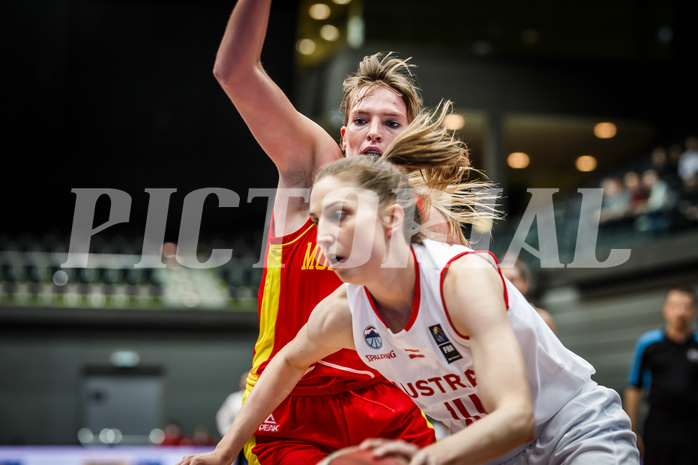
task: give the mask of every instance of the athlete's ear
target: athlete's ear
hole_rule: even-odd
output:
[[[405,216],[404,209],[399,205],[395,203],[385,208],[381,217],[386,233],[386,237],[392,237],[393,234],[401,232]]]
[[[342,140],[342,150],[345,154],[346,152],[346,139],[345,141],[346,126],[342,126],[340,129],[340,133]]]

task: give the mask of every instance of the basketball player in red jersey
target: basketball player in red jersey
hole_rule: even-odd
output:
[[[345,80],[345,124],[341,129],[342,147],[320,126],[297,111],[287,97],[263,69],[260,58],[270,12],[271,0],[237,0],[216,57],[214,75],[241,115],[259,144],[275,164],[278,171],[278,186],[266,250],[263,279],[259,291],[259,335],[254,352],[253,367],[248,378],[247,391],[251,390],[267,364],[306,322],[314,306],[336,289],[341,283],[322,256],[316,241],[316,229],[309,218],[308,194],[315,175],[321,167],[344,156],[380,156],[392,141],[421,110],[421,97],[411,78],[411,64],[390,56],[376,55],[365,58],[355,76]],[[341,351],[313,365],[288,398],[268,417],[245,447],[245,454],[250,464],[315,464],[334,450],[357,444],[370,437],[400,438],[421,447],[436,441],[434,431],[412,400],[361,361],[353,351]],[[435,213],[428,216],[432,237],[441,241],[463,242],[462,232],[452,230],[446,217]],[[226,463],[214,453],[202,455],[196,463],[221,464]]]

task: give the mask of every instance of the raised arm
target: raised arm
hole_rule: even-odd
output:
[[[185,456],[177,465],[229,465],[260,425],[289,394],[311,365],[323,358],[343,348],[354,349],[351,322],[351,316],[344,291],[344,287],[340,286],[336,291],[317,305],[306,324],[292,341],[287,344],[270,362],[247,397],[230,428],[212,452],[203,454]]]
[[[458,259],[451,264],[445,278],[443,288],[445,303],[456,329],[470,338],[480,397],[489,415],[459,432],[419,452],[443,459],[437,463],[456,463],[455,457],[468,457],[468,463],[480,463],[497,457],[533,439],[535,432],[535,425],[532,402],[520,346],[507,317],[503,295],[503,285],[500,275],[490,263],[475,254],[468,254]]]
[[[237,0],[218,50],[214,67],[214,75],[241,115],[259,144],[276,165],[280,175],[280,187],[310,187],[315,170],[326,163],[341,157],[341,149],[335,140],[317,124],[297,111],[278,85],[273,81],[263,68],[261,58],[271,7],[271,0]]]

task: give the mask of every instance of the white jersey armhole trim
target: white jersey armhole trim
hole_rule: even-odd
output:
[[[465,340],[469,340],[469,336],[462,335],[453,325],[449,310],[445,302],[445,299],[443,293],[443,286],[446,273],[451,263],[457,259],[467,254],[487,254],[491,260],[491,264],[497,271],[502,281],[503,291],[503,296],[507,312],[509,309],[509,301],[506,283],[496,258],[490,251],[468,250],[456,255],[447,261],[447,262],[441,271],[440,280],[440,292],[442,305],[449,324],[454,333]]]

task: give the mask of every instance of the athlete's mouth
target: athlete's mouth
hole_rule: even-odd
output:
[[[363,154],[365,155],[377,157],[381,157],[381,153],[376,150],[370,149],[372,150],[368,150]]]
[[[346,257],[333,255],[329,255],[328,257],[331,266],[338,264],[344,263],[346,261]]]

